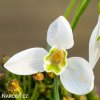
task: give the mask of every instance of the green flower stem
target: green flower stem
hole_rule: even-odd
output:
[[[28,76],[28,88],[30,94],[31,91],[31,76]]]
[[[98,12],[100,15],[100,2],[98,2]]]
[[[75,11],[74,14],[77,13],[83,2],[83,0],[80,0],[78,3]]]
[[[60,100],[59,92],[58,85],[58,77],[57,75],[54,79],[54,100]]]
[[[23,89],[25,93],[26,90],[26,76],[23,76]]]
[[[81,16],[85,10],[91,0],[82,0],[82,2],[80,6],[77,10],[71,23],[71,26],[74,31],[75,26],[76,26]]]
[[[64,16],[67,18],[69,17],[72,10],[77,0],[71,0],[71,1],[68,6],[65,12]]]
[[[33,93],[30,99],[31,100],[37,100],[38,94],[37,95],[38,87],[38,83],[36,81]]]
[[[21,78],[21,76],[19,75],[17,75],[18,80],[22,79]]]

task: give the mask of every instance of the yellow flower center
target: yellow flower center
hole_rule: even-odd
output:
[[[55,48],[51,48],[48,54],[48,55],[45,56],[44,61],[45,62],[44,67],[47,72],[53,72],[57,75],[62,71],[63,71],[64,68],[68,65],[67,62],[67,51],[62,49]]]
[[[62,62],[64,55],[63,51],[61,50],[57,50],[57,51],[53,53],[50,59],[51,63],[56,64],[58,64]]]

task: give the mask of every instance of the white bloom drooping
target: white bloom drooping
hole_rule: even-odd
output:
[[[79,95],[83,95],[88,93],[93,89],[94,83],[94,75],[90,65],[85,59],[79,57],[75,57],[67,58],[67,53],[66,49],[69,49],[73,47],[74,43],[72,30],[70,25],[68,21],[63,16],[59,16],[55,21],[50,24],[47,34],[47,42],[51,47],[50,51],[48,53],[45,49],[41,48],[33,48],[25,50],[15,55],[9,60],[4,65],[4,67],[14,74],[23,75],[29,75],[34,74],[38,72],[45,72],[43,71],[49,72],[53,72],[57,75],[60,75],[60,78],[61,82],[66,89],[70,92]]]
[[[91,35],[91,36],[89,44],[89,63],[90,63],[92,68],[94,68],[96,64],[100,57],[100,14],[98,20],[98,21]]]

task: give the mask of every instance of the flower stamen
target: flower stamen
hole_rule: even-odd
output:
[[[67,51],[62,49],[52,48],[51,49],[48,54],[49,55],[46,55],[44,60],[45,62],[45,66],[44,67],[47,72],[54,72],[57,76],[62,70],[62,69],[66,67],[67,65],[67,59],[66,61],[67,55]]]
[[[52,53],[51,60],[50,58],[51,63],[57,64],[61,63],[62,59],[63,59],[64,55],[62,50],[57,50],[53,55]]]

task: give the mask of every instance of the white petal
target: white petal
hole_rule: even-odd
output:
[[[97,62],[100,57],[100,40],[98,41],[97,42],[97,37],[100,36],[100,14],[99,17],[98,22],[94,29],[90,38],[89,47],[89,63],[90,63],[92,68],[94,68]]]
[[[68,49],[72,47],[73,47],[74,44],[72,31],[71,27],[69,23],[65,18],[66,17],[61,16],[59,17],[55,20],[55,21],[50,24],[47,34],[47,41],[49,45],[54,47]]]
[[[93,89],[94,85],[94,75],[92,69],[91,70],[90,65],[85,59],[78,57],[71,57],[73,58],[69,58],[68,61],[68,68],[67,66],[65,70],[60,76],[60,78],[62,83],[66,90],[67,90],[72,93],[79,95],[84,95],[88,93]]]
[[[44,56],[48,53],[45,49],[41,48],[33,48],[25,50],[21,52],[20,52],[9,59],[4,65],[5,68],[9,71],[15,74],[22,75],[29,75],[39,72],[43,72],[44,70],[43,66],[43,62]]]

